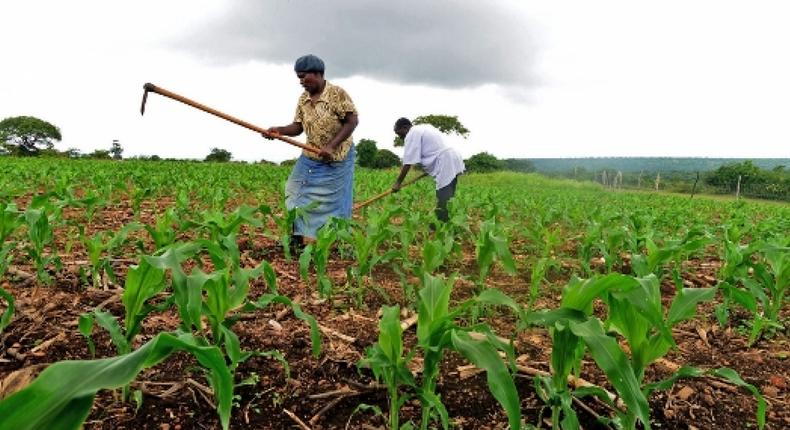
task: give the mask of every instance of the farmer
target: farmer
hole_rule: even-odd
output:
[[[435,179],[436,185],[437,206],[435,212],[437,219],[446,223],[449,219],[447,205],[449,200],[454,196],[456,188],[458,175],[464,172],[465,166],[459,153],[443,143],[443,136],[439,130],[428,124],[413,125],[408,118],[400,118],[395,122],[394,131],[405,143],[402,169],[392,188],[392,192],[398,192],[404,179],[413,164],[421,164],[424,171]]]
[[[314,241],[318,230],[332,217],[351,218],[355,151],[351,135],[358,123],[358,115],[352,99],[341,87],[332,84],[324,79],[325,63],[316,55],[305,55],[296,60],[294,70],[304,91],[299,98],[293,122],[286,126],[269,128],[267,132],[294,137],[305,131],[307,138],[306,144],[319,150],[318,154],[303,150],[288,179],[285,189],[287,209],[305,208],[304,216],[295,220],[293,233],[296,244]]]

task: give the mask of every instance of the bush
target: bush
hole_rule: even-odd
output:
[[[484,173],[498,171],[504,169],[504,162],[498,159],[494,156],[486,152],[482,152],[474,155],[465,161],[466,171],[471,172]]]
[[[402,160],[394,153],[386,149],[381,149],[376,152],[375,158],[372,167],[380,169],[400,166]]]
[[[356,148],[356,156],[357,162],[360,167],[374,167],[378,150],[376,142],[370,139],[361,139]]]
[[[228,162],[232,159],[232,154],[228,151],[223,149],[217,148],[212,148],[210,154],[206,156],[205,161],[208,162]]]

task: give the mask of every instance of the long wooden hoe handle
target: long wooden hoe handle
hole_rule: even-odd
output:
[[[147,82],[144,86],[144,93],[141,106],[141,115],[144,114],[148,92],[153,92],[180,102],[234,123],[241,126],[259,133],[271,138],[277,139],[298,147],[302,149],[316,154],[320,154],[320,150],[285,136],[275,133],[270,132],[263,128],[229,115],[207,106]]]
[[[392,189],[384,192],[369,199],[354,205],[353,210],[357,210],[370,204],[377,200],[378,200],[388,195],[392,194]],[[404,182],[401,186],[401,188],[405,187],[412,184],[425,177],[429,175],[426,173],[422,173],[422,174],[408,181]]]

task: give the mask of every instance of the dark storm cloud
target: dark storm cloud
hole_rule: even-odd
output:
[[[251,60],[291,64],[300,54],[313,53],[323,58],[327,66],[326,75],[333,78],[357,75],[403,83],[417,83],[445,87],[472,87],[490,83],[525,88],[531,84],[531,64],[534,53],[526,23],[498,0],[405,0],[401,1],[343,0],[232,0],[224,13],[199,28],[178,43],[182,48],[215,61],[240,62]]]

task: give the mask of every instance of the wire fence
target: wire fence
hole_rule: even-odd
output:
[[[591,181],[599,183],[608,188],[621,189],[664,191],[688,194],[709,194],[782,201],[790,202],[790,183],[779,181],[772,183],[749,183],[741,184],[735,183],[722,186],[717,186],[706,183],[704,173],[688,172],[624,172],[607,170],[599,171],[575,171],[549,174],[548,176],[569,178],[581,181]]]

